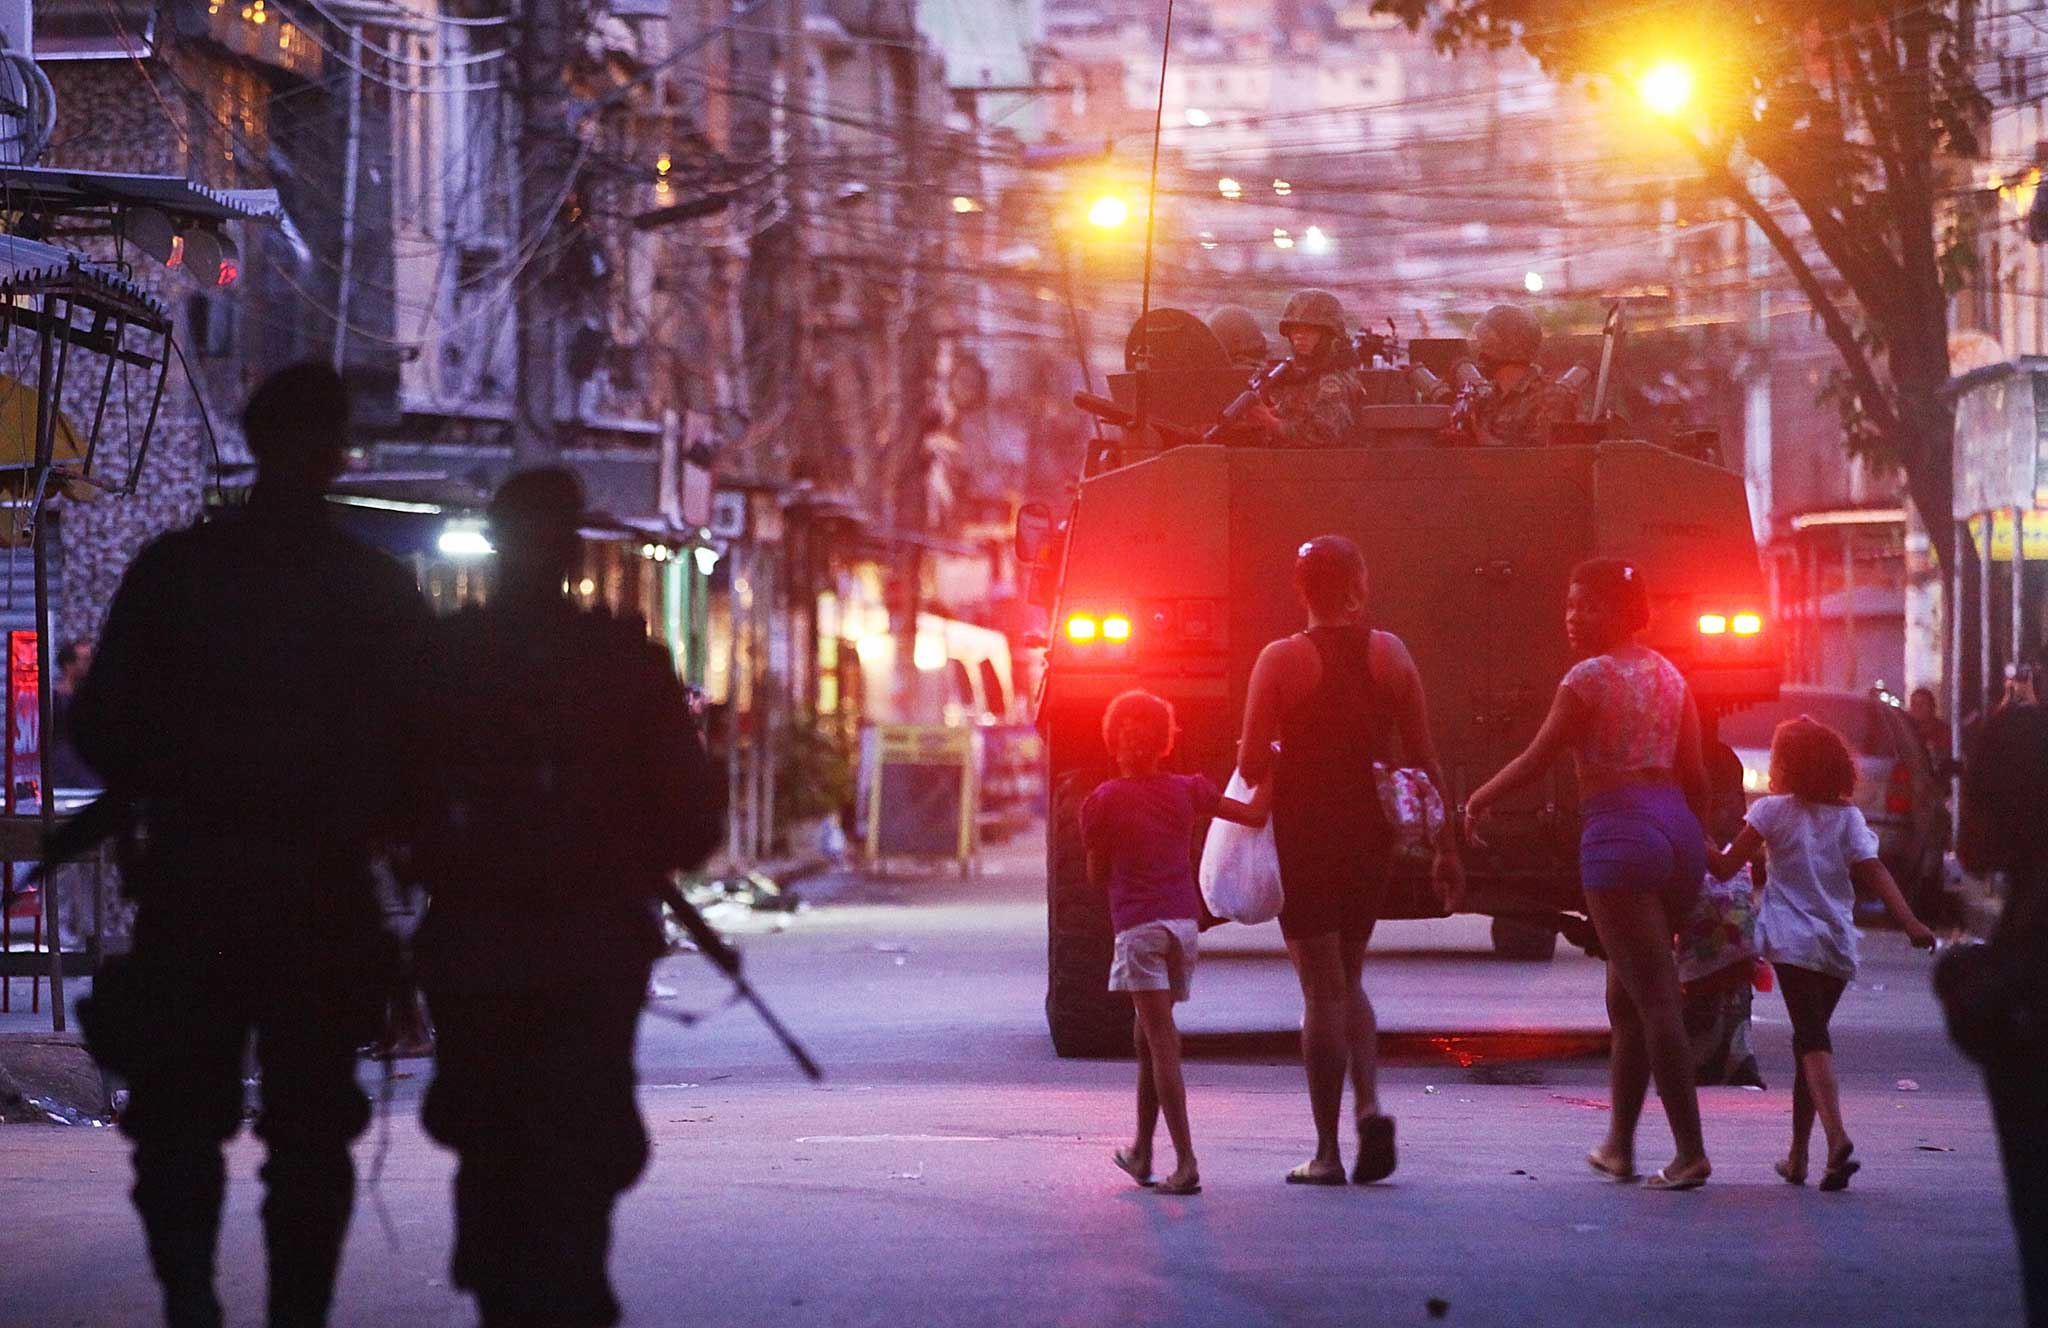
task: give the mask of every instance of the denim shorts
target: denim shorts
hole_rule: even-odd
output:
[[[1583,825],[1580,844],[1581,882],[1588,893],[1622,890],[1651,891],[1665,893],[1673,903],[1688,906],[1701,887],[1707,868],[1704,832],[1680,789],[1669,785],[1633,785],[1588,798],[1581,806]]]

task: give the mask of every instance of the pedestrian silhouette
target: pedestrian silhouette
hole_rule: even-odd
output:
[[[75,744],[110,791],[98,814],[124,836],[123,886],[138,906],[132,955],[103,973],[80,1013],[93,1053],[132,1089],[120,1127],[134,1141],[135,1201],[173,1328],[222,1324],[213,1266],[226,1180],[221,1148],[244,1118],[244,1064],[252,1038],[262,1091],[255,1131],[268,1145],[262,1215],[269,1258],[268,1322],[276,1328],[326,1322],[355,1184],[349,1145],[368,1123],[369,1105],[356,1080],[356,1047],[374,1036],[395,954],[372,889],[371,852],[395,826],[400,781],[399,700],[416,665],[428,610],[401,565],[333,528],[322,495],[345,464],[347,394],[328,367],[304,363],[275,373],[251,397],[242,420],[259,476],[245,507],[159,538],[139,554],[117,591],[91,671],[80,683],[69,714]]]
[[[633,1043],[652,963],[665,949],[656,901],[671,872],[701,864],[721,834],[720,791],[671,662],[637,620],[574,607],[563,586],[580,555],[581,486],[566,469],[527,470],[504,482],[488,512],[498,574],[488,601],[437,624],[429,652],[425,770],[431,792],[415,860],[431,901],[416,940],[417,968],[436,1025],[438,1065],[422,1116],[429,1134],[458,1153],[452,1281],[476,1297],[483,1325],[610,1325],[620,1318],[606,1268],[613,1205],[645,1168],[649,1144],[635,1101]]]

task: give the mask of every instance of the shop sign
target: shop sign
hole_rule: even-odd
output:
[[[2028,360],[2014,375],[1973,387],[1958,397],[1953,457],[1956,512],[1966,515],[2016,507],[2048,507],[2048,361]]]
[[[2024,539],[2024,559],[2029,562],[2048,562],[2048,510],[2026,510],[2023,517]],[[2009,563],[2013,558],[2014,530],[2012,514],[2009,510],[1992,512],[1990,522],[1991,536],[1989,559],[1995,563]],[[1968,521],[1971,538],[1981,555],[1984,549],[1984,516],[1972,516]]]
[[[11,815],[27,804],[40,802],[42,782],[38,639],[34,631],[9,631],[8,650],[6,748],[6,810]]]

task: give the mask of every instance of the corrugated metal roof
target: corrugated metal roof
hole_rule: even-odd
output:
[[[10,208],[29,202],[32,210],[61,213],[98,211],[127,206],[155,206],[180,217],[214,221],[273,220],[282,214],[275,190],[220,190],[170,176],[7,165],[0,165],[0,194],[28,196],[9,200]]]
[[[96,290],[138,306],[160,319],[166,316],[164,306],[146,291],[110,268],[89,262],[77,252],[34,240],[0,233],[0,291],[53,282],[70,281],[91,290]]]

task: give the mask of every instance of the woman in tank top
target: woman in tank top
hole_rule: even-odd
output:
[[[1618,1181],[1635,1180],[1634,1135],[1649,1083],[1654,1077],[1676,1144],[1677,1156],[1648,1181],[1650,1189],[1697,1189],[1711,1172],[1704,1146],[1672,941],[1704,879],[1706,846],[1702,820],[1709,798],[1697,713],[1685,679],[1667,659],[1634,639],[1650,622],[1648,593],[1639,569],[1623,561],[1601,558],[1573,570],[1564,624],[1571,646],[1585,657],[1565,675],[1546,720],[1526,750],[1466,800],[1467,824],[1477,843],[1485,815],[1502,797],[1541,778],[1561,752],[1571,750],[1576,768],[1581,816],[1580,875],[1592,921],[1608,956],[1607,1001],[1613,1030],[1610,1074],[1613,1100],[1608,1138],[1586,1157],[1591,1168]]]
[[[1362,985],[1363,960],[1384,893],[1391,840],[1379,803],[1372,766],[1390,758],[1390,739],[1398,735],[1406,764],[1420,767],[1443,790],[1421,680],[1402,640],[1365,624],[1368,572],[1356,544],[1334,534],[1311,540],[1298,551],[1294,579],[1310,623],[1306,631],[1267,645],[1251,672],[1239,766],[1251,785],[1273,780],[1273,824],[1285,902],[1279,920],[1304,996],[1302,1048],[1317,1136],[1316,1155],[1287,1175],[1289,1183],[1339,1185],[1346,1183],[1338,1135],[1346,1070],[1353,1085],[1359,1145],[1352,1183],[1373,1183],[1395,1168],[1393,1120],[1380,1112],[1376,1092],[1376,1021]],[[1463,888],[1452,835],[1443,836],[1436,877],[1448,901]]]

